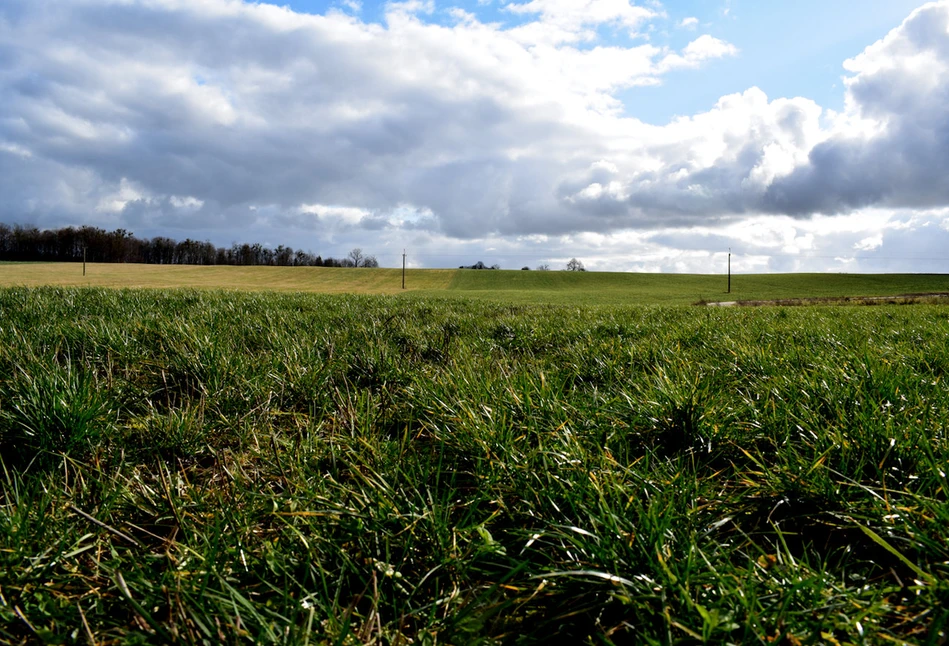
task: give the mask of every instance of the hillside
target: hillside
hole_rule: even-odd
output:
[[[591,305],[652,304],[691,304],[699,301],[758,300],[819,297],[876,296],[949,291],[949,275],[935,274],[764,274],[732,276],[732,293],[726,293],[726,277],[715,275],[500,270],[411,269],[406,272],[406,291],[401,290],[401,269],[375,269],[114,264],[88,264],[85,277],[80,263],[1,263],[0,286],[86,286],[120,288],[182,288],[321,293],[404,294],[507,302]]]

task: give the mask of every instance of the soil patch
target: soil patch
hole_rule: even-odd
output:
[[[713,307],[752,306],[796,306],[819,305],[902,305],[925,304],[942,304],[949,303],[949,292],[932,292],[928,293],[918,293],[883,296],[849,296],[796,298],[765,300],[744,300],[709,302],[704,300],[696,302],[695,305]]]

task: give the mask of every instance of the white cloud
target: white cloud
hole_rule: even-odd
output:
[[[357,224],[364,218],[371,215],[369,211],[362,209],[350,207],[334,205],[304,204],[296,209],[299,214],[316,216],[318,218],[326,218],[336,220],[350,225]]]
[[[112,213],[121,213],[129,203],[141,200],[144,198],[142,191],[126,179],[122,178],[116,191],[104,196],[100,199],[96,209],[98,211]]]
[[[15,144],[4,142],[0,142],[0,151],[21,157],[26,158],[32,157],[32,153],[27,149],[22,146]]]
[[[684,29],[693,30],[697,27],[699,22],[698,18],[694,17],[686,17],[681,20],[678,24],[679,27]]]
[[[657,16],[657,12],[650,9],[632,4],[627,0],[532,0],[525,3],[510,3],[505,6],[505,10],[518,14],[538,14],[540,18],[524,27],[513,30],[514,36],[525,42],[542,43],[550,45],[566,42],[570,43],[582,40],[592,40],[595,36],[595,26],[610,24],[625,28],[629,34],[635,35],[639,27],[646,21]]]
[[[855,243],[853,248],[862,251],[871,251],[880,247],[883,243],[883,237],[882,233],[878,233],[872,236],[869,236]]]
[[[691,42],[679,53],[670,53],[663,58],[659,65],[660,70],[665,71],[680,68],[696,68],[708,60],[738,55],[738,49],[729,43],[708,35],[704,35]]]
[[[434,0],[405,0],[400,2],[391,2],[387,3],[386,8],[390,15],[403,14],[417,14],[415,13],[429,14],[433,13],[435,9],[435,5]]]

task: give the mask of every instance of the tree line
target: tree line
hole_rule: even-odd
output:
[[[267,247],[257,243],[234,244],[230,247],[218,247],[207,241],[202,242],[189,239],[182,241],[160,236],[149,239],[138,238],[124,228],[111,231],[89,226],[41,230],[34,226],[0,224],[0,261],[41,261],[125,263],[208,265],[362,267],[377,267],[378,263],[373,256],[363,254],[360,249],[355,249],[345,258],[335,259],[281,245],[275,248]]]
[[[501,268],[499,264],[489,266],[481,261],[479,261],[472,265],[461,265],[458,269],[469,269],[482,270],[484,269],[497,270]],[[582,262],[576,258],[572,258],[567,263],[565,267],[565,271],[574,271],[585,272],[586,270]],[[550,271],[550,264],[542,264],[536,267],[537,271]],[[525,266],[520,269],[530,271],[530,266]]]

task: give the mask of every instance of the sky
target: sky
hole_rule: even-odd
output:
[[[544,265],[557,270],[575,256],[591,271],[720,273],[730,257],[733,272],[949,272],[949,0],[925,3],[896,0],[678,0],[413,0],[379,3],[366,0],[297,0],[284,4],[235,0],[4,0],[0,5],[0,222],[49,228],[88,225],[152,236],[208,240],[220,246],[253,241],[341,258],[357,246],[386,266],[401,266],[403,249],[410,267],[455,267],[481,261],[511,269]]]

